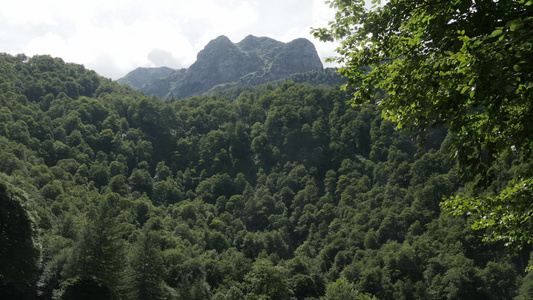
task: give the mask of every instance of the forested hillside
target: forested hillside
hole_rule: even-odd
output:
[[[394,124],[381,118],[381,112],[371,103],[356,108],[346,104],[351,95],[337,88],[322,88],[288,82],[275,86],[241,87],[215,95],[165,101],[139,93],[106,79],[80,66],[47,56],[26,57],[1,54],[0,65],[0,299],[515,299],[529,299],[533,290],[533,275],[523,273],[529,261],[529,248],[512,257],[502,243],[483,243],[481,231],[472,231],[470,218],[441,212],[439,204],[445,196],[471,193],[457,165],[442,151],[450,138],[444,130],[430,132],[422,149],[410,133],[394,130]],[[500,165],[494,187],[508,179],[511,166]]]

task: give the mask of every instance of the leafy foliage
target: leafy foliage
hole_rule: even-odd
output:
[[[36,264],[38,257],[38,251],[34,241],[34,231],[32,222],[24,207],[28,202],[27,197],[22,191],[14,187],[9,184],[10,188],[4,182],[0,182],[0,266],[0,296],[3,298],[26,298],[32,296],[29,292],[35,283],[37,272]]]
[[[81,68],[52,58],[0,55],[0,68],[4,69],[0,100],[0,177],[15,204],[5,211],[20,218],[25,227],[18,236],[26,252],[16,250],[18,246],[1,243],[2,250],[11,251],[10,261],[23,263],[29,271],[20,277],[9,275],[9,286],[18,285],[31,295],[46,299],[97,297],[137,299],[322,299],[340,296],[385,299],[419,298],[425,299],[498,297],[505,299],[528,295],[530,278],[520,279],[528,253],[527,248],[511,259],[498,243],[480,243],[480,232],[471,230],[472,218],[441,213],[439,201],[460,191],[467,193],[471,187],[456,178],[460,169],[441,150],[451,137],[444,130],[428,131],[426,149],[418,149],[407,132],[394,130],[394,124],[380,117],[379,108],[371,104],[355,107],[344,105],[351,96],[341,90],[289,83],[232,89],[219,94],[164,102],[121,86]],[[79,82],[78,95],[62,88],[66,81]],[[45,93],[24,94],[29,84],[41,86]],[[7,265],[0,264],[2,286],[6,286]],[[497,180],[505,180],[512,171],[504,165]],[[42,77],[32,77],[37,67]]]
[[[531,158],[532,143],[531,104],[533,87],[532,82],[533,2],[524,0],[500,1],[413,1],[395,0],[379,5],[377,0],[370,10],[360,1],[329,1],[338,11],[330,27],[314,30],[314,34],[324,40],[342,40],[342,45],[338,50],[339,56],[336,61],[345,65],[339,72],[348,77],[348,86],[358,86],[350,102],[360,104],[370,101],[378,89],[386,91],[388,95],[376,101],[384,117],[397,123],[397,127],[409,129],[424,140],[426,129],[443,125],[451,131],[448,147],[467,175],[467,179],[476,183],[479,188],[488,187],[498,176],[495,165],[505,163],[505,159],[527,163]],[[533,175],[531,168],[525,168],[514,175],[515,180],[509,183],[514,191],[505,190],[497,197],[484,197],[480,195],[451,197],[445,206],[455,213],[476,215],[475,228],[488,228],[487,240],[502,240],[519,248],[531,242],[531,225],[528,217],[530,206],[522,200],[530,196],[529,183]],[[501,186],[494,191],[500,194]]]

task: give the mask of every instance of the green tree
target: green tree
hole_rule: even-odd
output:
[[[153,188],[153,181],[148,171],[143,169],[134,169],[130,177],[129,178],[129,183],[133,191],[137,191],[146,193],[149,197],[151,195]]]
[[[529,272],[523,279],[520,287],[518,290],[518,294],[516,298],[514,299],[519,300],[525,300],[529,299],[533,297],[533,272]],[[529,263],[529,265],[533,265],[533,260],[530,256]]]
[[[269,260],[261,259],[256,261],[252,267],[252,269],[245,277],[246,284],[249,292],[246,299],[271,299],[275,300],[290,299],[293,292],[290,290],[287,278],[287,270],[279,266],[274,266]]]
[[[373,300],[377,298],[368,294],[364,294],[359,292],[352,283],[348,282],[343,276],[336,281],[329,284],[326,288],[326,292],[325,296],[320,299],[325,300]]]
[[[244,300],[245,298],[245,297],[242,291],[238,288],[234,286],[232,286],[227,292],[224,296],[223,300]]]
[[[89,174],[88,175],[90,180],[94,181],[94,182],[97,187],[101,187],[107,185],[109,180],[109,173],[108,168],[104,165],[96,163],[94,163],[89,170]]]
[[[131,282],[129,282],[131,297],[134,299],[161,299],[163,291],[163,277],[165,273],[161,252],[156,235],[146,225],[133,245],[130,253],[128,274]]]
[[[0,298],[4,299],[28,299],[32,297],[32,292],[34,291],[37,267],[38,252],[34,244],[34,234],[31,221],[21,201],[25,201],[25,197],[22,191],[14,188],[9,190],[4,183],[0,183]]]
[[[128,171],[126,166],[124,163],[117,161],[112,161],[109,166],[109,172],[111,177],[113,177],[117,175],[121,175],[126,176]]]
[[[158,181],[163,181],[172,176],[172,172],[168,166],[166,166],[164,161],[157,163],[156,171],[156,175],[155,176]]]
[[[126,177],[120,174],[115,176],[114,176],[110,179],[109,184],[109,186],[113,192],[120,194],[122,196],[126,196],[128,192],[128,186]]]
[[[87,216],[87,222],[80,232],[69,258],[63,274],[68,278],[76,278],[94,277],[107,287],[114,295],[118,294],[121,283],[121,272],[123,271],[124,259],[124,244],[121,238],[116,218],[116,210],[108,200],[99,200],[99,203],[90,209]],[[81,280],[81,282],[86,282],[91,285],[95,284],[93,280]]]
[[[153,185],[153,192],[151,198],[155,205],[169,204],[179,202],[183,197],[180,188],[175,181],[171,178],[167,178],[166,180],[162,181],[155,182]]]
[[[64,291],[61,297],[61,300],[88,300],[97,299],[108,300],[112,299],[112,294],[108,286],[104,283],[102,279],[97,278],[93,276],[79,276],[72,279],[67,280],[64,286]]]
[[[513,299],[516,295],[518,290],[516,278],[518,275],[515,269],[509,264],[504,262],[496,263],[492,262],[488,262],[486,268],[482,271],[482,275],[486,284],[489,293],[496,299]]]
[[[446,126],[452,134],[450,142],[452,153],[481,188],[494,178],[492,164],[500,158],[509,155],[526,162],[531,158],[533,147],[533,119],[530,107],[533,96],[533,57],[532,53],[533,31],[533,2],[525,0],[487,1],[391,0],[381,5],[379,0],[369,9],[361,0],[331,0],[330,4],[338,10],[328,28],[314,29],[314,35],[324,40],[340,40],[341,44],[337,51],[339,55],[334,61],[344,64],[339,73],[348,77],[347,87],[357,87],[352,100],[352,104],[362,104],[372,100],[376,93],[384,90],[388,94],[376,101],[384,117],[397,123],[399,128],[408,128],[423,138],[427,129],[436,126]],[[477,217],[476,228],[489,228],[487,239],[500,240],[520,246],[533,241],[529,200],[533,185],[533,168],[528,168],[510,184],[512,189],[497,197],[484,200],[452,198],[446,206],[456,213],[470,213]]]

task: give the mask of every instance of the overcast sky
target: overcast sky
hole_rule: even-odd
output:
[[[82,0],[0,0],[0,51],[12,54],[23,53],[27,55],[46,54],[62,58],[66,61],[82,64],[102,75],[114,79],[118,79],[137,67],[149,67],[166,66],[174,68],[189,67],[196,59],[196,55],[211,40],[221,35],[227,35],[235,44],[248,35],[265,36],[284,42],[303,37],[313,41],[322,60],[333,55],[336,45],[315,40],[310,33],[310,27],[324,26],[333,19],[334,11],[322,0]]]

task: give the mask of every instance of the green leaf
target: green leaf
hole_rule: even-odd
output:
[[[516,30],[520,25],[520,23],[516,20],[511,20],[506,23],[506,27],[512,32]]]
[[[448,80],[442,80],[441,83],[442,86],[448,89],[450,89],[452,86],[452,81]]]
[[[493,31],[491,35],[493,37],[495,37],[500,35],[504,32],[500,29],[497,29]]]

